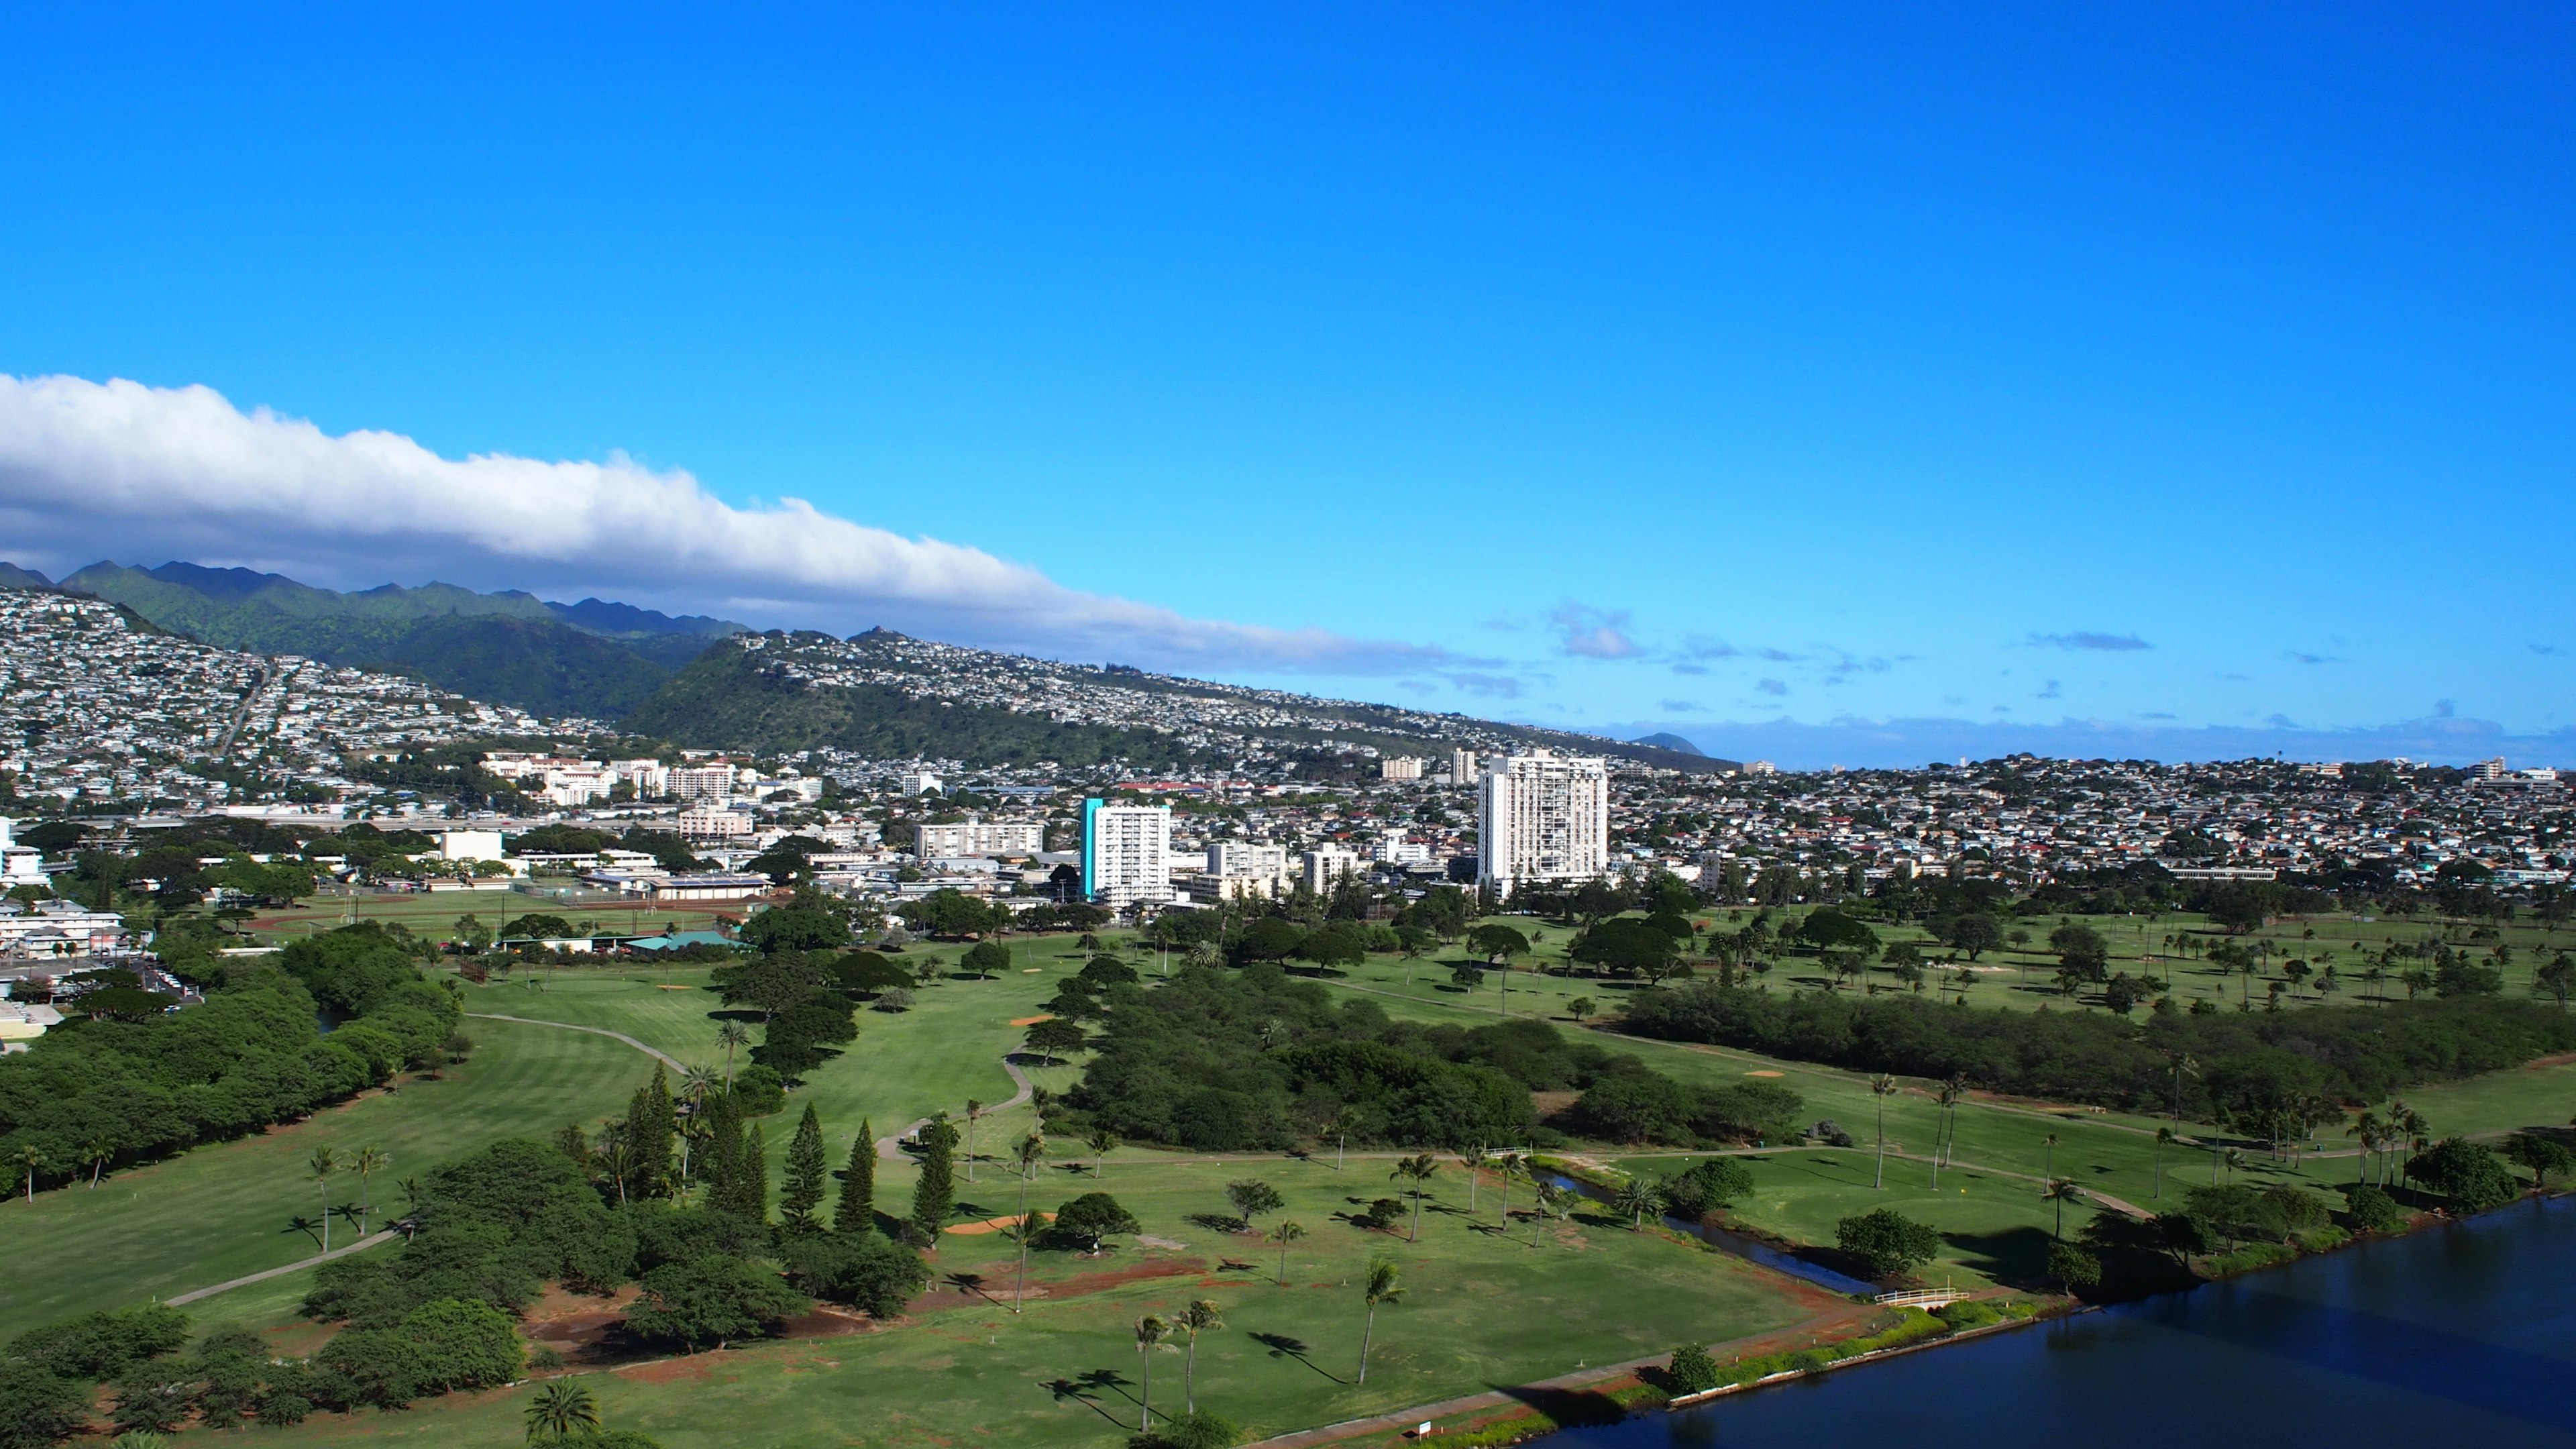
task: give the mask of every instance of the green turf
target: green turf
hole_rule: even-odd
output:
[[[1227,1326],[1205,1338],[1197,1360],[1198,1401],[1260,1434],[1274,1433],[1654,1354],[1687,1340],[1721,1342],[1806,1321],[1819,1303],[1736,1259],[1585,1213],[1530,1247],[1530,1228],[1491,1232],[1498,1204],[1488,1181],[1471,1219],[1454,1167],[1435,1181],[1419,1244],[1335,1220],[1355,1199],[1393,1193],[1384,1162],[1216,1162],[1145,1153],[1111,1161],[1104,1180],[1051,1169],[1036,1198],[1048,1204],[1097,1185],[1119,1196],[1151,1235],[1187,1246],[1152,1249],[1128,1240],[1097,1261],[1062,1252],[1037,1255],[1031,1278],[1041,1285],[1083,1276],[1187,1264],[1189,1270],[1008,1311],[1014,1268],[998,1236],[947,1236],[938,1259],[942,1274],[977,1274],[989,1298],[931,1300],[913,1323],[886,1332],[741,1349],[642,1372],[588,1374],[609,1425],[643,1430],[673,1449],[752,1443],[783,1448],[847,1444],[1114,1445],[1136,1429],[1139,1358],[1128,1326],[1143,1312],[1170,1313],[1201,1296],[1220,1303]],[[528,1390],[429,1402],[401,1415],[322,1416],[294,1431],[252,1431],[250,1444],[331,1444],[356,1440],[459,1444],[518,1443]],[[1251,1174],[1275,1184],[1311,1234],[1290,1251],[1289,1287],[1275,1285],[1276,1251],[1189,1219],[1223,1209],[1222,1182]],[[1410,1291],[1402,1304],[1380,1311],[1367,1383],[1354,1382],[1362,1315],[1358,1279],[1382,1255],[1400,1263]],[[1161,1353],[1151,1369],[1157,1408],[1181,1407],[1182,1359]]]
[[[651,1064],[633,1049],[603,1037],[495,1022],[471,1022],[477,1052],[434,1082],[406,1080],[397,1092],[376,1092],[260,1135],[198,1148],[159,1163],[111,1174],[94,1190],[80,1185],[0,1204],[0,1238],[10,1249],[10,1291],[0,1298],[0,1338],[77,1312],[168,1296],[309,1257],[318,1250],[313,1239],[286,1226],[292,1217],[317,1215],[322,1197],[303,1165],[314,1149],[327,1144],[345,1155],[372,1144],[390,1153],[393,1167],[370,1182],[377,1204],[399,1204],[398,1180],[503,1136],[541,1133],[562,1120],[593,1117],[622,1102]],[[332,1201],[357,1201],[360,1183],[346,1174],[333,1182]],[[334,1243],[349,1242],[352,1229],[335,1222]]]

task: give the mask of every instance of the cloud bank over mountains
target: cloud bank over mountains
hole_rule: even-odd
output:
[[[394,576],[610,592],[710,606],[782,622],[856,629],[880,622],[941,638],[1070,658],[1112,659],[1173,669],[1255,669],[1341,675],[1376,675],[1473,663],[1434,647],[1192,618],[1167,608],[1063,587],[1038,570],[964,545],[902,535],[830,515],[799,499],[741,508],[710,494],[686,471],[657,471],[624,459],[549,462],[494,453],[449,460],[400,434],[362,429],[338,436],[264,408],[245,413],[207,386],[160,388],[123,380],[0,376],[0,521],[19,552],[70,567],[106,551],[131,562],[238,563],[366,587]]]

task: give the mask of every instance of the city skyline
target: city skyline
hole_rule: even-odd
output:
[[[2568,585],[2520,543],[2567,526],[2568,22],[2547,10],[2496,8],[2448,25],[2401,16],[2017,17],[1251,13],[1195,27],[1128,14],[1004,33],[934,21],[581,35],[504,27],[488,47],[341,18],[269,32],[37,17],[28,84],[4,105],[38,225],[0,240],[24,287],[0,318],[0,499],[25,565],[240,563],[339,588],[442,580],[850,632],[881,624],[933,638],[1627,736],[1671,730],[1716,755],[1869,766],[1992,754],[2576,759]],[[700,106],[618,106],[630,88]]]

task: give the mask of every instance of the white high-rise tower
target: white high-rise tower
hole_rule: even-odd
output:
[[[1491,760],[1480,782],[1479,879],[1508,894],[1518,883],[1535,880],[1590,880],[1605,873],[1608,863],[1608,772],[1606,758],[1561,756],[1542,749]]]

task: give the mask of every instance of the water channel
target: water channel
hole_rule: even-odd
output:
[[[2091,1449],[2202,1444],[2288,1446],[2440,1445],[2452,1449],[2576,1446],[2576,1201],[2538,1202],[2173,1295],[1727,1397],[1697,1410],[1548,1436],[1547,1449],[1636,1449],[1723,1445],[1738,1449],[1893,1444],[1990,1448],[1998,1442],[2073,1443]]]

